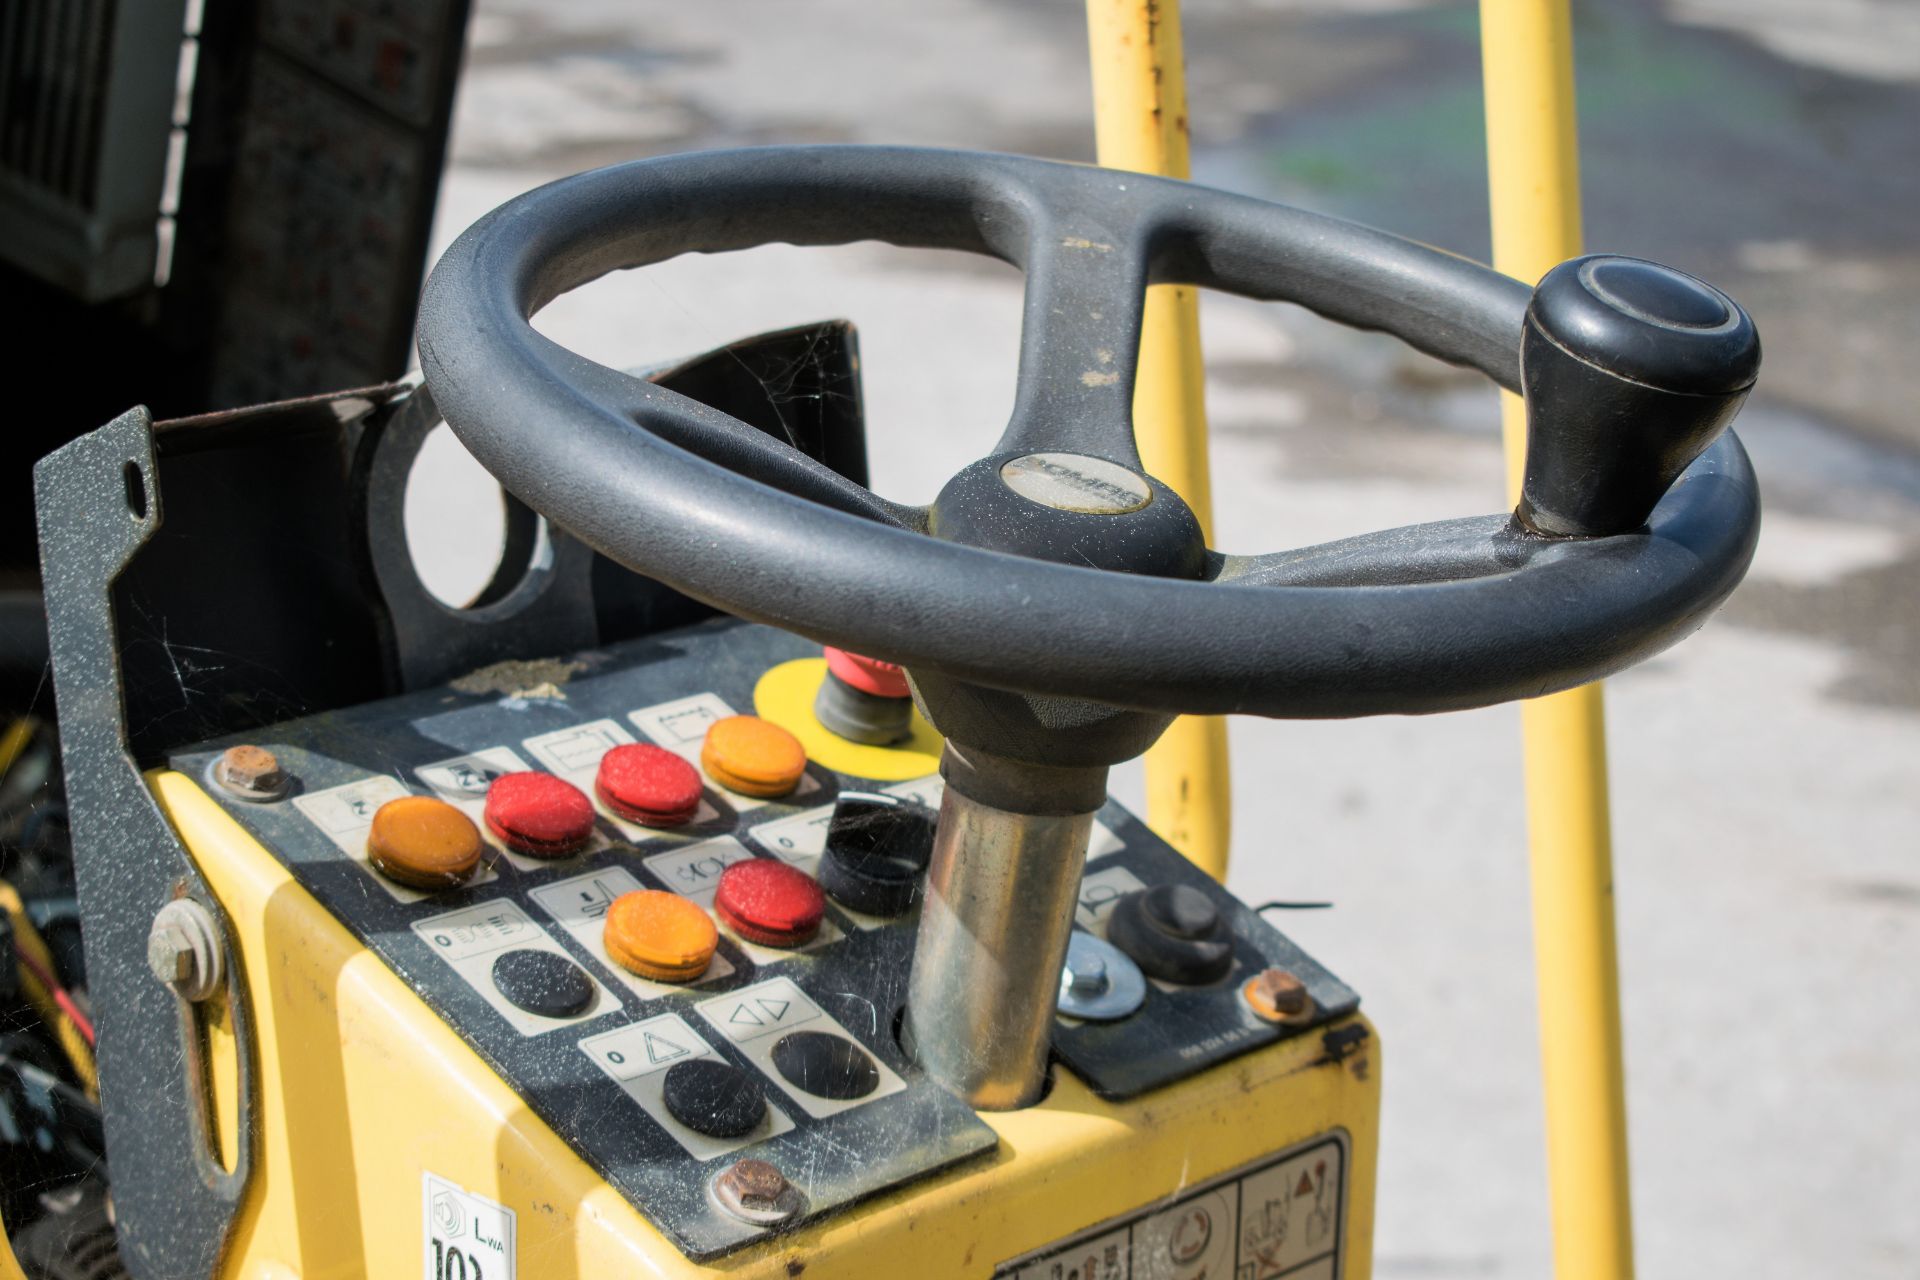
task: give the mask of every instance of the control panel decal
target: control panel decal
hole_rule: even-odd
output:
[[[627,871],[617,866],[604,866],[585,874],[529,890],[529,896],[610,974],[643,999],[657,999],[684,990],[686,985],[699,986],[733,976],[736,971],[723,953],[716,951],[703,975],[692,984],[674,985],[643,978],[615,962],[607,952],[604,937],[604,919],[612,901],[622,895],[645,887]]]
[[[750,1132],[733,1138],[718,1138],[697,1132],[673,1117],[665,1101],[666,1072],[682,1063],[720,1058],[711,1045],[678,1015],[665,1014],[581,1040],[580,1049],[695,1159],[705,1162],[793,1129],[792,1119],[776,1104],[768,1103],[764,1117]]]
[[[789,979],[777,978],[701,1002],[697,1011],[715,1030],[732,1041],[749,1060],[815,1118],[824,1118],[905,1090],[905,1083],[889,1067],[861,1048],[852,1035]]]
[[[386,803],[412,794],[404,784],[389,775],[377,775],[293,798],[293,806],[337,847],[399,903],[418,903],[433,895],[399,885],[374,871],[368,862],[367,842],[375,813]],[[498,879],[493,864],[499,853],[493,848],[466,884],[476,886]]]
[[[619,1009],[619,1001],[597,980],[586,974],[593,992],[584,1008],[565,1018],[546,1017],[518,1006],[501,990],[494,967],[505,952],[539,952],[559,957],[571,966],[572,958],[511,899],[500,899],[479,903],[412,922],[411,929],[443,961],[523,1036],[539,1035],[559,1027],[584,1022]]]
[[[556,865],[550,860],[543,860],[513,851],[490,828],[485,818],[487,792],[493,781],[504,775],[527,771],[531,768],[520,756],[507,747],[498,746],[420,766],[414,770],[414,775],[436,795],[457,807],[473,821],[486,842],[519,871],[532,872]],[[612,843],[597,829],[581,848],[570,856],[575,859],[607,847]]]
[[[578,787],[590,797],[602,818],[632,841],[658,840],[663,832],[630,821],[612,812],[597,791],[596,780],[601,758],[614,747],[633,743],[635,738],[611,718],[600,719],[526,739],[522,745],[553,773]],[[717,808],[704,796],[689,826],[698,827],[716,822],[721,816]]]
[[[720,793],[734,810],[743,814],[770,804],[770,799],[740,793],[717,782],[702,764],[702,748],[707,730],[713,725],[738,713],[716,693],[705,692],[628,712],[628,720],[654,743],[681,756],[701,771],[708,784]],[[788,800],[818,792],[822,788],[819,780],[810,769],[800,779]]]
[[[1161,1202],[1095,1227],[995,1268],[996,1280],[1161,1280],[1339,1280],[1343,1273],[1348,1142],[1345,1132],[1337,1129],[1255,1164],[1192,1188],[1171,1203]]]
[[[649,872],[669,888],[714,913],[714,897],[721,873],[729,866],[756,856],[732,836],[726,836],[644,857],[643,862]],[[802,947],[789,949],[768,947],[743,939],[723,921],[718,922],[723,935],[759,965],[769,965],[790,957],[796,952],[816,951],[846,936],[830,919],[822,923],[818,933]]]

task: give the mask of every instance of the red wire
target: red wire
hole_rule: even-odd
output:
[[[76,1026],[90,1047],[94,1047],[96,1043],[95,1031],[91,1023],[56,977],[16,943],[15,951],[20,961],[49,992],[60,1009]]]

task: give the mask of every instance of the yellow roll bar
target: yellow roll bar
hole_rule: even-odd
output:
[[[1098,162],[1104,166],[1185,179],[1190,176],[1187,106],[1178,0],[1087,0]],[[1145,469],[1186,499],[1211,541],[1211,490],[1196,290],[1167,284],[1148,290],[1140,347],[1134,413],[1136,435]],[[1223,717],[1179,718],[1146,756],[1147,822],[1158,834],[1217,879],[1225,880],[1229,850],[1231,809],[1226,727]]]
[[[1603,694],[1596,684],[1522,704],[1526,799],[1529,818],[1536,963],[1556,1277],[1560,1280],[1630,1280],[1634,1270]],[[1480,0],[1494,267],[1529,284],[1581,249],[1575,100],[1569,0]],[[1505,393],[1502,411],[1510,504],[1518,500],[1526,443],[1523,401]]]

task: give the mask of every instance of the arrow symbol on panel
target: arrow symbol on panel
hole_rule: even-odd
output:
[[[758,998],[757,1002],[773,1021],[777,1022],[783,1018],[786,1011],[790,1008],[791,1002],[787,1000],[780,1000],[764,998]]]
[[[666,1062],[685,1055],[688,1051],[685,1047],[649,1032],[643,1032],[644,1043],[649,1060],[653,1063]]]
[[[742,1023],[757,1026],[762,1026],[766,1025],[758,1015],[757,1015],[743,1003],[736,1007],[728,1019],[729,1023],[738,1024]]]

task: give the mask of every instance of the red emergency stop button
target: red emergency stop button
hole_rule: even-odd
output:
[[[713,906],[720,919],[745,940],[775,947],[799,947],[814,937],[822,923],[825,905],[824,891],[814,879],[790,865],[767,859],[753,859],[728,865],[717,883]]]
[[[496,778],[488,788],[483,814],[487,828],[513,850],[537,858],[564,858],[578,851],[592,836],[595,815],[590,801],[580,789],[554,775],[530,771],[510,773]]]
[[[614,747],[603,756],[596,777],[596,793],[613,813],[641,825],[660,828],[682,825],[694,819],[701,799],[702,783],[698,770],[686,760],[662,748],[646,744],[629,744]]]
[[[911,697],[911,691],[903,669],[897,664],[856,654],[830,646],[824,646],[823,651],[829,670],[847,684],[859,691],[876,697],[905,699]]]

